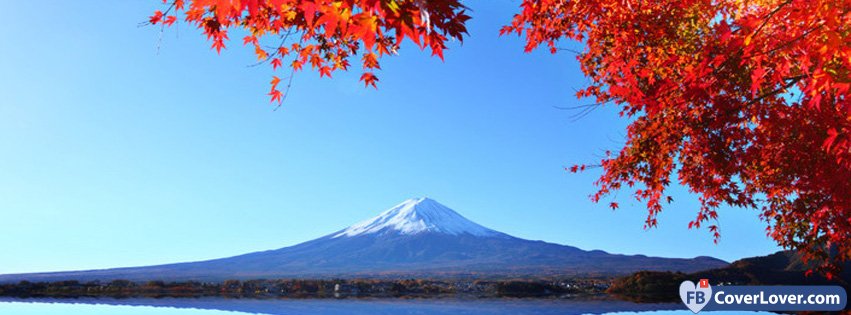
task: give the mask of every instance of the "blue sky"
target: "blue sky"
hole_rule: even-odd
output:
[[[218,56],[195,28],[183,23],[160,36],[158,28],[136,26],[158,7],[159,1],[134,1],[16,1],[6,5],[7,16],[0,21],[0,74],[0,273],[119,267],[207,259],[288,246],[336,231],[412,197],[429,196],[483,225],[520,237],[621,253],[679,257],[709,255],[728,260],[769,253],[779,249],[765,236],[765,226],[752,210],[721,209],[722,240],[715,246],[706,230],[687,230],[687,222],[695,216],[698,202],[684,187],[673,187],[675,202],[662,213],[659,229],[643,230],[644,208],[622,191],[617,212],[589,201],[597,171],[579,175],[563,172],[563,166],[598,160],[603,151],[623,145],[625,122],[613,108],[602,108],[575,122],[570,112],[555,107],[581,105],[572,94],[586,83],[572,54],[523,53],[520,38],[498,36],[498,28],[509,20],[520,1],[471,1],[470,35],[463,44],[452,42],[444,63],[408,45],[397,56],[382,59],[379,90],[362,88],[358,72],[336,74],[331,81],[311,72],[298,72],[286,103],[274,112],[266,94],[272,71],[267,67],[248,67],[255,58],[237,39]]]

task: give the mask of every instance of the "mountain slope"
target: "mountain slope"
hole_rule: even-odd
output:
[[[482,226],[468,220],[456,212],[428,198],[409,199],[373,218],[320,238],[286,248],[206,261],[155,266],[88,271],[13,275],[0,275],[0,283],[25,279],[32,281],[129,279],[137,281],[154,279],[169,280],[200,280],[209,281],[230,279],[281,278],[406,276],[457,277],[475,276],[480,277],[560,275],[619,275],[641,270],[668,270],[690,272],[726,266],[726,262],[708,257],[680,259],[619,255],[610,254],[602,251],[585,251],[574,247],[517,238]]]

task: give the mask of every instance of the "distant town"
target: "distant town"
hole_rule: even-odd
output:
[[[172,297],[177,298],[217,297],[234,298],[439,298],[443,297],[460,298],[491,298],[512,297],[535,298],[557,298],[586,297],[604,294],[611,281],[604,279],[547,279],[531,280],[527,279],[507,280],[434,280],[414,279],[398,280],[348,279],[326,280],[281,279],[279,280],[230,280],[222,282],[176,282],[150,281],[139,283],[126,280],[116,280],[108,282],[93,281],[84,283],[77,281],[35,282],[22,281],[18,283],[0,285],[0,296],[23,298],[73,298],[86,297],[137,298],[141,297],[154,298]]]

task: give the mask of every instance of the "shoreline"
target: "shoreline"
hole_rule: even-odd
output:
[[[58,298],[37,298],[23,299],[0,297],[0,310],[4,304],[33,305],[56,305],[56,309],[68,310],[73,309],[89,310],[85,305],[112,307],[144,307],[226,311],[253,314],[288,315],[299,314],[401,314],[413,312],[419,314],[519,314],[527,313],[568,315],[599,314],[623,312],[647,312],[663,310],[686,310],[681,303],[637,303],[607,298],[601,299],[507,298],[478,298],[470,299],[448,298],[368,298],[314,299],[273,298],[267,299],[232,299],[216,297],[188,298],[129,298],[125,299],[95,298],[62,299]]]
[[[74,280],[53,282],[33,282],[23,281],[13,284],[0,284],[0,297],[17,298],[111,298],[119,299],[136,298],[191,298],[214,297],[234,299],[274,299],[278,298],[301,299],[391,298],[396,299],[458,299],[519,298],[563,299],[608,296],[605,292],[609,287],[611,280],[593,279],[554,279],[464,280],[407,279],[395,280],[366,279],[277,279],[273,280],[229,280],[222,282],[198,282],[194,281],[178,282],[149,281],[143,283],[120,280],[105,282],[94,281],[83,283]]]

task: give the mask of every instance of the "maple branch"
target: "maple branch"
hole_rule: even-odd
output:
[[[588,104],[568,107],[554,106],[553,107],[560,110],[579,110],[579,112],[570,116],[571,122],[575,122],[582,118],[583,118],[595,110],[608,102],[598,102],[596,103]]]
[[[588,104],[574,106],[568,107],[556,106],[552,106],[555,108],[561,110],[570,110],[581,109],[589,107],[597,106],[605,104],[605,102],[600,102],[596,103]]]
[[[824,24],[822,23],[802,33],[802,34],[795,38],[769,50],[752,54],[748,56],[741,56],[742,59],[755,57],[763,55],[767,55],[790,45],[804,38],[813,32],[824,26]],[[789,0],[782,3],[768,14],[765,17],[762,24],[756,29],[752,35],[753,36],[757,35],[774,15],[778,12],[785,6],[792,3],[795,0]],[[720,70],[727,66],[728,62],[730,62],[732,58],[726,58],[722,64],[718,67],[713,67],[713,74],[718,74]],[[744,53],[744,47],[739,47],[738,54]],[[736,29],[733,33],[738,31],[741,29]]]
[[[282,105],[283,101],[285,101],[288,97],[289,93],[295,73],[295,69],[294,67],[290,67],[290,74],[288,79],[287,84],[284,90],[284,94],[281,100],[273,110],[273,111],[277,111]]]
[[[748,106],[756,103],[766,98],[773,96],[782,92],[790,88],[796,84],[801,80],[807,76],[804,75],[801,75],[785,79],[790,81],[786,83],[786,84],[760,96],[747,102],[744,106]]]
[[[164,11],[162,13],[163,16],[166,16],[175,6],[175,2],[173,1],[169,7]],[[137,27],[141,27],[153,24],[149,21],[142,21],[144,22],[139,22],[137,25]]]
[[[824,24],[819,24],[808,30],[804,32],[799,36],[776,47],[766,51],[757,53],[752,55],[743,57],[744,58],[750,58],[763,55],[767,55],[781,49],[794,43],[804,38],[808,35],[824,26]]]
[[[756,36],[772,17],[784,7],[789,4],[793,2],[795,0],[788,0],[780,4],[768,14],[766,16],[760,26],[756,29],[752,35],[752,36]]]
[[[282,36],[281,42],[278,46],[274,48],[272,54],[267,54],[266,58],[256,63],[246,66],[249,67],[255,67],[263,64],[269,61],[277,55],[284,57],[283,54],[281,54],[279,49],[282,48],[292,32],[292,27],[287,29],[287,33]],[[274,47],[272,46],[265,46],[271,49]]]
[[[166,22],[160,22],[161,26],[158,38],[156,50],[158,55],[160,51],[163,35],[164,37],[164,30],[166,26]],[[162,14],[162,16],[168,16],[168,13],[175,7],[176,3],[177,2],[173,1],[171,3]],[[137,27],[141,27],[149,25],[153,24],[152,23],[149,19],[148,21],[141,22],[137,24]]]
[[[568,48],[557,48],[558,51],[566,51],[572,53],[576,55],[581,55],[582,53],[580,51]]]
[[[756,53],[746,56],[741,56],[741,59],[753,58],[758,56],[767,55],[786,47],[804,38],[808,35],[824,26],[824,24],[819,24],[807,30],[800,35],[793,39],[766,51]],[[723,68],[724,69],[731,61],[732,63],[733,58],[726,58],[719,67],[713,67],[712,73],[717,76]],[[744,51],[744,47],[740,47],[737,54],[742,54]]]

